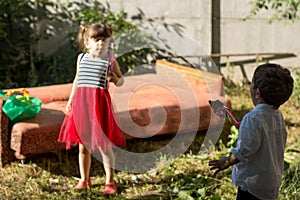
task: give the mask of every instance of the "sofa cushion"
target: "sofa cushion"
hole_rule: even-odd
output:
[[[23,155],[30,154],[43,153],[55,150],[65,149],[65,144],[57,142],[57,140],[61,125],[65,115],[63,111],[66,105],[66,101],[59,101],[53,102],[47,104],[43,104],[40,112],[35,117],[22,122],[17,122],[12,126],[11,137],[11,148],[15,151],[17,155]]]

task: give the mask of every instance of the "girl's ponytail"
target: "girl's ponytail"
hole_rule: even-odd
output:
[[[112,36],[112,29],[110,25],[105,25],[106,34],[109,38],[110,37]]]
[[[80,25],[79,30],[78,36],[77,37],[77,41],[80,47],[83,48],[84,48],[84,42],[85,38],[84,37],[87,30],[87,26],[83,25]]]

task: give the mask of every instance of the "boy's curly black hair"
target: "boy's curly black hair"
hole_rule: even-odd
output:
[[[289,70],[277,64],[266,63],[268,64],[263,64],[258,66],[255,71],[252,81],[253,83],[254,89],[259,89],[261,96],[266,103],[274,106],[275,109],[277,109],[289,99],[293,91],[294,81]]]

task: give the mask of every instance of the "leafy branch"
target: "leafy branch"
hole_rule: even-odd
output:
[[[290,23],[294,23],[296,21],[300,19],[300,0],[252,0],[251,3],[252,7],[250,12],[248,16],[245,17],[245,20],[250,18],[256,15],[262,10],[267,10],[272,12],[270,19],[269,17],[269,22],[279,21],[281,20],[286,21]]]

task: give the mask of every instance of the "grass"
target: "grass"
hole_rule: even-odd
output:
[[[236,193],[236,188],[231,186],[231,168],[213,177],[213,173],[209,169],[208,164],[208,160],[220,157],[228,152],[230,148],[220,144],[218,150],[213,149],[208,153],[196,154],[199,150],[203,137],[204,133],[200,132],[189,149],[185,154],[174,160],[169,160],[164,157],[161,158],[160,167],[143,174],[135,174],[119,171],[116,172],[115,178],[119,186],[119,193],[111,197],[106,197],[102,195],[104,180],[104,174],[102,165],[95,159],[93,159],[91,172],[93,187],[89,190],[81,192],[75,192],[70,189],[77,183],[79,174],[77,159],[77,148],[66,151],[55,152],[47,154],[37,155],[28,158],[24,164],[17,162],[11,164],[0,170],[0,189],[1,199],[196,199],[205,200],[212,199],[216,200],[235,199]],[[289,132],[285,157],[285,167],[284,176],[280,190],[280,200],[288,199],[293,200],[300,199],[300,191],[299,186],[300,174],[299,170],[300,161],[299,157],[300,153],[300,143],[299,139],[300,131],[300,109],[293,99],[283,105],[281,109],[286,120],[288,132]],[[240,120],[244,114],[253,108],[248,89],[244,87],[233,87],[226,90],[226,94],[232,103],[233,114]],[[157,148],[157,146],[166,144],[170,139],[169,137],[146,141],[138,140],[129,142],[127,149],[138,152],[143,151],[151,151],[151,148]],[[229,125],[225,126],[223,135],[229,135]],[[132,180],[133,175],[138,176],[138,181]],[[169,164],[163,165],[168,160]]]

